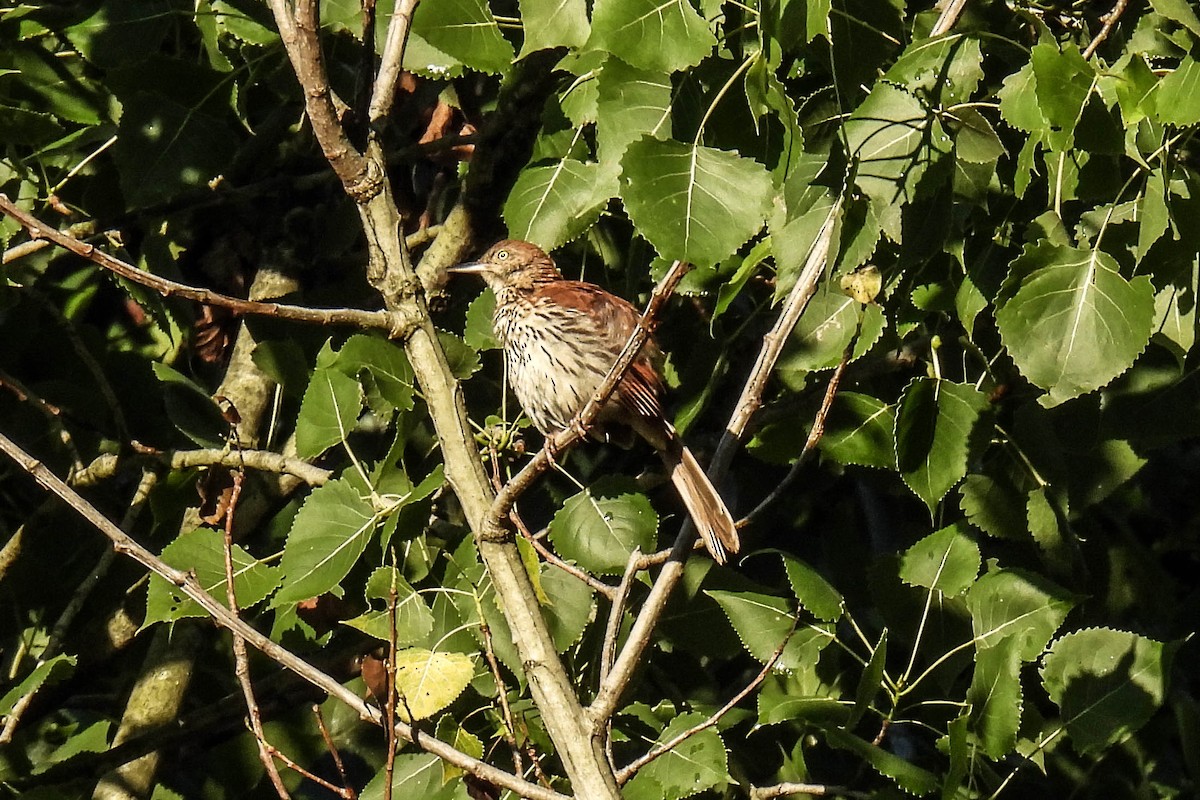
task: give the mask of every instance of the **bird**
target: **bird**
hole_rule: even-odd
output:
[[[503,349],[509,383],[527,416],[541,433],[549,438],[567,428],[596,392],[639,323],[640,313],[629,302],[592,283],[565,279],[549,254],[530,242],[509,239],[496,242],[478,260],[451,267],[451,272],[481,276],[496,296],[492,328]],[[664,386],[658,367],[663,355],[653,339],[648,340],[587,431],[590,438],[629,445],[635,432],[658,452],[709,553],[719,565],[740,550],[740,538],[730,511],[696,459],[667,420],[663,410]]]

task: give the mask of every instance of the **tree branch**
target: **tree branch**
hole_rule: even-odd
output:
[[[363,721],[382,726],[382,714],[331,676],[315,668],[296,655],[245,623],[203,589],[192,574],[171,567],[118,528],[86,500],[6,436],[0,432],[0,449],[12,458],[42,486],[56,495],[110,539],[116,552],[129,557],[174,585],[184,594],[199,604],[217,624],[229,630],[282,666],[349,706]],[[425,735],[407,723],[396,722],[396,733],[418,747],[481,778],[532,800],[570,800],[566,796],[532,783],[471,757],[434,737]]]
[[[191,286],[154,275],[133,266],[46,224],[22,210],[4,194],[0,194],[0,210],[19,222],[34,239],[46,239],[130,281],[149,288],[166,297],[175,296],[226,308],[236,314],[252,314],[326,325],[349,325],[386,330],[392,338],[403,339],[414,323],[410,318],[396,312],[353,309],[321,309],[269,302],[246,300]]]
[[[373,126],[389,115],[395,100],[396,91],[402,69],[403,58],[413,15],[419,0],[400,0],[389,23],[387,37],[377,76],[376,76],[368,113],[368,121]]]

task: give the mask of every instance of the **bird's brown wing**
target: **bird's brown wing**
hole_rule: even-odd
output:
[[[594,327],[595,341],[604,352],[608,369],[615,362],[637,325],[641,315],[633,305],[597,286],[586,282],[564,280],[542,287],[541,292],[560,305],[582,312]],[[662,401],[664,389],[657,367],[662,355],[652,338],[646,344],[618,386],[614,396],[619,404],[635,415],[656,422],[664,419]]]

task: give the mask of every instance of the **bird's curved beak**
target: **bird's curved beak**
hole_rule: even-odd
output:
[[[447,268],[446,272],[466,274],[485,274],[489,269],[490,265],[484,262],[469,262]]]

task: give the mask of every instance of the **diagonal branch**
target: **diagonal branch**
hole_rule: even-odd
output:
[[[276,662],[347,705],[363,720],[376,725],[383,725],[382,713],[331,676],[317,669],[241,620],[200,586],[194,575],[171,567],[118,528],[85,499],[10,439],[0,432],[0,449],[12,458],[42,486],[56,495],[110,539],[116,551],[131,558],[179,588],[181,592],[199,604],[214,622],[232,632]],[[395,728],[397,734],[426,751],[481,778],[532,800],[570,800],[567,796],[529,782],[470,756],[406,723],[397,722]]]
[[[767,382],[787,338],[816,289],[816,285],[830,257],[834,231],[843,205],[840,197],[830,211],[810,251],[804,268],[791,292],[778,321],[764,339],[763,348],[707,472],[714,485],[718,485],[728,468],[735,447],[741,439],[751,416],[760,407]],[[692,549],[695,532],[690,520],[685,521],[666,561],[651,589],[606,680],[600,687],[588,711],[595,730],[602,730],[610,719],[641,661],[641,657],[674,589],[682,577],[684,564]]]

